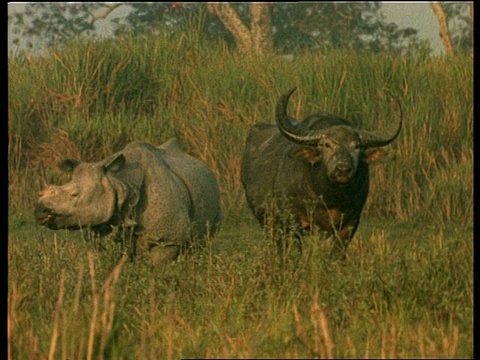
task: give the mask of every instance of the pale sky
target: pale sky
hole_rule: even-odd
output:
[[[418,30],[418,36],[422,39],[427,39],[431,41],[431,45],[434,50],[434,53],[443,53],[443,47],[439,35],[439,28],[437,20],[431,8],[430,2],[382,2],[382,11],[385,16],[386,21],[393,22],[402,27],[411,27]],[[9,14],[11,11],[15,12],[24,7],[24,3],[9,3],[8,8]],[[9,50],[10,52],[11,44],[9,40]]]
[[[431,41],[431,46],[434,50],[434,53],[443,53],[443,46],[439,34],[439,25],[437,19],[432,10],[431,2],[382,2],[382,11],[384,14],[387,21],[394,22],[402,28],[411,27],[418,30],[418,36],[422,39],[427,39]]]

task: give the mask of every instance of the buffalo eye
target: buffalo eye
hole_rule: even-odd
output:
[[[324,141],[322,144],[323,148],[327,149],[331,149],[332,148],[332,144],[328,141]]]

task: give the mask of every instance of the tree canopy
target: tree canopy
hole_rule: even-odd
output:
[[[473,2],[442,2],[442,5],[449,21],[449,27],[453,48],[460,49],[468,51],[472,50],[473,46]]]
[[[9,14],[9,23],[14,38],[13,43],[19,45],[26,41],[36,45],[57,46],[78,35],[95,36],[98,32],[99,21],[107,19],[111,24],[113,36],[119,36],[126,33],[142,34],[149,33],[176,33],[194,27],[203,41],[220,40],[224,41],[231,47],[238,46],[236,38],[217,15],[211,11],[207,11],[207,3],[194,3],[166,2],[162,3],[25,3],[25,11]],[[411,28],[400,28],[397,24],[385,21],[380,2],[305,2],[301,3],[271,3],[271,34],[275,53],[289,53],[307,50],[314,51],[325,51],[331,49],[352,49],[358,51],[402,51],[422,44],[417,35],[418,30]],[[469,46],[472,33],[465,25],[464,12],[461,4],[451,4],[447,7],[449,14],[457,20],[457,27],[453,39],[458,46]],[[229,3],[239,20],[249,28],[251,19],[249,8],[254,3]]]

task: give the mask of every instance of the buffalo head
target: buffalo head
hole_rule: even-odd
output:
[[[321,113],[310,116],[304,121],[313,122],[318,119],[323,121],[324,127],[312,130],[294,125],[287,113],[287,107],[289,98],[296,88],[281,96],[276,109],[276,122],[279,130],[286,138],[295,143],[303,146],[295,152],[313,164],[322,161],[328,178],[333,182],[344,183],[350,181],[356,172],[359,159],[368,160],[375,157],[374,152],[368,150],[369,148],[382,147],[392,142],[399,135],[402,125],[402,116],[400,106],[397,101],[396,119],[385,129],[373,131],[367,131],[354,128],[342,119],[331,114]]]

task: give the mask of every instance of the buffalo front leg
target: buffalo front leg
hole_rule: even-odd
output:
[[[333,239],[333,245],[331,253],[332,257],[337,258],[346,259],[346,251],[348,246],[351,241],[356,230],[358,225],[358,221],[353,225],[344,227],[334,232]]]

